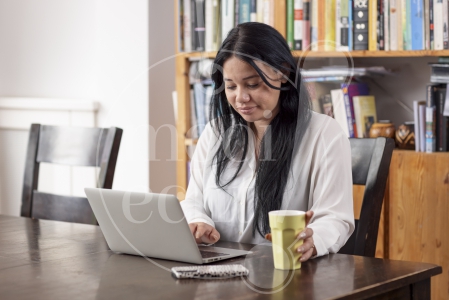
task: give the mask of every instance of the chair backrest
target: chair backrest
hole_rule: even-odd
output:
[[[378,138],[354,139],[350,139],[352,155],[352,168],[353,184],[358,185],[365,185],[365,187],[359,220],[355,220],[356,224],[354,232],[344,246],[340,249],[339,253],[374,257],[375,255],[380,216],[389,170],[390,163],[394,146],[394,139],[380,137]]]
[[[26,157],[22,197],[21,216],[43,219],[92,224],[97,224],[94,215],[86,198],[69,196],[56,195],[37,191],[39,172],[40,162],[74,166],[83,166],[100,167],[99,177],[96,186],[111,189],[123,130],[115,127],[104,128],[63,127],[32,124],[30,131]]]

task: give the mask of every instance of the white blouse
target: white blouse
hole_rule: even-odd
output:
[[[305,134],[298,150],[293,157],[290,175],[285,190],[281,209],[313,211],[314,215],[308,227],[313,229],[314,233],[313,237],[318,256],[337,252],[343,246],[354,230],[354,221],[352,187],[351,154],[349,141],[338,123],[333,119],[325,115],[313,112],[308,129]],[[198,142],[190,165],[191,174],[185,200],[181,204],[188,223],[203,222],[215,227],[221,236],[220,240],[257,244],[267,241],[256,231],[255,236],[252,235],[253,226],[256,161],[254,151],[254,143],[250,134],[249,149],[243,167],[233,182],[225,188],[226,192],[217,186],[215,182],[216,167],[211,163],[219,143],[212,127],[208,123]],[[235,172],[238,162],[234,162],[229,164],[222,177],[222,182],[227,182]]]

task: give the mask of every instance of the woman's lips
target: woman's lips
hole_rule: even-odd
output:
[[[249,107],[239,108],[239,111],[243,114],[248,115],[252,113],[256,108],[256,106],[252,107]]]

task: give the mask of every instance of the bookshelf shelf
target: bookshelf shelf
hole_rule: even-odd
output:
[[[194,139],[186,138],[184,141],[185,145],[188,146],[196,145],[198,141],[198,139]]]
[[[367,57],[377,57],[381,58],[396,57],[436,57],[449,56],[449,50],[424,50],[412,51],[352,51],[348,52],[332,51],[292,51],[293,56],[298,57],[314,57],[321,58],[340,57],[347,56],[360,58]],[[184,53],[180,52],[179,54],[186,58],[193,60],[204,58],[215,58],[217,52],[196,52]]]

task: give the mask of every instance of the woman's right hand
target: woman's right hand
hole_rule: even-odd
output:
[[[196,223],[191,223],[189,224],[190,230],[198,244],[204,243],[207,244],[211,244],[215,243],[220,239],[220,235],[218,231],[213,227],[208,224],[202,222],[198,222]]]

